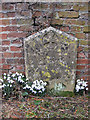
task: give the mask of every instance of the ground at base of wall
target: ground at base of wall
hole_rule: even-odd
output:
[[[43,98],[31,96],[32,97],[26,98],[23,100],[22,101],[14,100],[8,99],[10,100],[3,101],[2,108],[3,108],[2,111],[2,117],[5,118],[55,118],[53,119],[62,118],[70,118],[81,119],[85,118],[85,120],[89,119],[88,118],[88,96],[82,96],[66,97],[43,97]]]

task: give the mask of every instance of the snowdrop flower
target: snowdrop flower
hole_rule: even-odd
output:
[[[7,93],[4,93],[4,97],[6,94]]]
[[[17,73],[16,71],[16,75],[19,75],[18,71]]]
[[[3,74],[6,75],[6,73]]]
[[[14,83],[14,81],[13,80],[9,80],[8,83]]]
[[[20,76],[22,76],[22,73],[20,73]]]
[[[45,86],[48,84],[45,82],[42,84]]]
[[[44,81],[40,80],[40,83],[43,84],[43,82]]]
[[[3,78],[6,79],[8,77],[4,76]]]
[[[16,75],[17,74],[12,74],[12,77],[15,77]]]
[[[88,87],[87,82],[84,82],[84,80],[82,85],[85,87],[87,87],[87,85]]]
[[[12,85],[9,86],[12,87]]]
[[[42,91],[39,91],[39,93],[42,93]]]
[[[79,92],[80,86],[78,85],[76,85],[76,91]]]
[[[45,88],[43,88],[42,90],[44,93],[45,89]]]
[[[26,85],[26,88],[28,89],[32,88],[28,85]]]
[[[81,85],[81,89],[84,89],[83,85],[82,87]]]
[[[10,77],[8,77],[7,80],[10,80]]]
[[[79,79],[76,81],[79,82],[81,80]]]
[[[4,84],[2,85],[0,85],[0,89],[5,87],[7,85]]]
[[[3,82],[3,79],[0,79],[1,82]]]
[[[33,90],[32,92],[36,94],[37,92]]]
[[[10,77],[10,74],[6,75],[9,77]]]
[[[34,88],[35,86],[33,83],[31,87]]]
[[[88,88],[85,89],[88,90]]]
[[[30,91],[32,91],[33,90],[30,86]]]
[[[76,84],[81,85],[82,85],[82,83],[84,82],[80,81]]]

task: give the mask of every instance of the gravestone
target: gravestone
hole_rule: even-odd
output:
[[[74,37],[63,32],[52,27],[49,27],[45,29],[30,36],[24,40],[25,56],[26,75],[26,76],[30,81],[39,80],[48,81],[49,83],[49,88],[57,88],[62,91],[73,91],[75,83],[75,71],[76,67],[77,51],[77,38]]]

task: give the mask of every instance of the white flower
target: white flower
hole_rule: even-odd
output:
[[[3,74],[6,75],[6,73]]]
[[[7,93],[4,93],[4,97],[6,94]]]
[[[33,90],[31,91],[36,94],[37,92]]]
[[[45,82],[42,84],[45,86],[48,84]]]
[[[3,82],[3,79],[0,79],[1,82]]]
[[[39,91],[39,93],[42,93],[42,91]]]
[[[10,77],[8,77],[7,80],[10,80]]]
[[[81,80],[79,79],[76,81],[79,82]]]
[[[82,85],[85,87],[87,87],[87,85],[88,87],[87,82],[84,82],[84,80]]]
[[[81,85],[83,84],[83,81],[80,81],[76,84]]]
[[[16,75],[19,75],[18,71],[17,73],[16,71]]]
[[[78,85],[76,85],[76,91],[79,92],[80,86]]]
[[[45,88],[43,88],[42,90],[44,93],[45,89]]]
[[[33,83],[31,87],[34,88],[35,86]]]
[[[12,87],[12,85],[9,86]]]
[[[33,91],[33,88],[30,87],[30,91]]]
[[[22,76],[22,73],[19,74]]]
[[[40,80],[40,83],[43,84],[43,82],[44,81]]]
[[[6,75],[9,77],[10,77],[10,74]]]
[[[12,74],[12,77],[15,77],[16,75],[17,74]]]
[[[6,76],[4,76],[4,79],[6,79]]]
[[[82,85],[80,89],[84,89],[84,87]]]
[[[8,83],[14,83],[14,81],[13,80],[9,80]]]
[[[7,85],[4,84],[2,85],[0,85],[0,89],[5,87]]]
[[[32,88],[27,84],[26,87],[28,89]]]
[[[85,89],[88,90],[88,88]]]

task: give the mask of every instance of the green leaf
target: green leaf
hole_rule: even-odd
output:
[[[22,92],[22,96],[27,96],[28,94],[28,92],[24,92],[23,94]]]

